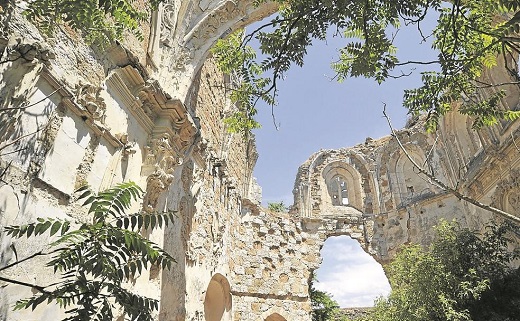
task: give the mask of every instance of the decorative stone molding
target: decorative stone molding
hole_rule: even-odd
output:
[[[99,120],[94,119],[93,114],[88,110],[86,106],[78,102],[78,98],[85,104],[89,104],[91,98],[93,104],[105,104],[103,98],[96,99],[96,94],[92,97],[86,98],[87,93],[85,91],[92,90],[84,88],[84,94],[78,95],[78,88],[81,86],[88,86],[86,85],[81,85],[76,87],[76,90],[72,90],[65,85],[64,81],[60,80],[47,68],[43,68],[42,76],[52,87],[56,89],[56,95],[62,96],[60,106],[63,110],[68,109],[74,114],[84,119],[87,126],[92,130],[94,134],[104,138],[113,147],[118,148],[122,146],[122,145],[118,138]],[[90,105],[89,108],[94,111],[98,106]],[[101,118],[104,120],[104,113]],[[98,113],[97,115],[102,115]]]
[[[167,67],[169,71],[183,71],[186,67],[190,60],[194,58],[195,52],[193,48],[191,49],[185,46],[179,44],[174,47],[172,51],[171,59],[167,63]],[[179,82],[175,78],[174,81]]]
[[[148,50],[149,63],[158,70],[157,76],[162,82],[164,87],[169,92],[175,93],[175,97],[183,101],[188,97],[192,83],[208,55],[210,49],[216,41],[233,31],[270,15],[277,11],[280,4],[274,1],[266,1],[254,6],[254,0],[223,0],[207,1],[203,4],[199,1],[190,1],[168,0],[162,11],[158,12],[153,19]]]
[[[164,133],[159,137],[151,140],[150,144],[145,147],[146,155],[145,164],[154,166],[154,172],[148,176],[147,181],[146,194],[143,201],[143,209],[147,212],[153,212],[156,208],[158,200],[162,192],[166,190],[173,180],[174,176],[173,174],[177,165],[181,164],[182,160],[174,151],[171,137],[168,133]]]
[[[497,186],[496,190],[493,196],[493,205],[511,214],[515,214],[520,213],[520,169],[512,169],[510,173],[509,177],[499,182]]]
[[[247,7],[252,4],[247,1],[237,1],[227,0],[221,5],[206,15],[190,30],[184,38],[184,43],[191,42],[196,48],[204,44],[204,42],[216,35],[217,30],[227,23],[231,22],[238,17],[243,17],[247,15]]]
[[[188,147],[195,142],[195,136],[197,132],[197,126],[185,107],[179,100],[173,99],[166,93],[162,89],[158,82],[153,79],[145,79],[138,69],[131,66],[127,66],[117,70],[107,78],[107,86],[128,108],[133,117],[150,135],[149,144],[145,147],[144,160],[142,171],[142,176],[148,176],[147,182],[146,193],[143,204],[143,209],[148,212],[155,211],[160,195],[168,188],[174,178],[174,172],[177,166],[181,164]],[[129,148],[129,153],[133,148],[122,140],[125,138],[121,136],[121,143]]]
[[[159,136],[163,133],[169,133],[173,143],[172,147],[181,153],[189,145],[194,135],[197,131],[195,123],[183,104],[179,100],[171,98],[169,94],[165,93],[162,89],[157,80],[151,79],[144,79],[140,72],[132,66],[126,66],[111,74],[107,80],[107,85],[114,93],[120,97],[125,105],[129,106],[130,111],[144,129],[155,137]]]
[[[153,66],[157,67],[160,60],[160,47],[163,46],[169,48],[175,48],[174,39],[180,5],[180,0],[169,0],[160,4],[158,9],[152,13],[152,17],[150,35],[150,39],[148,45],[148,57]]]
[[[103,88],[88,83],[82,84],[81,82],[76,85],[75,92],[75,102],[87,110],[92,118],[94,122],[99,122],[104,125],[105,121],[106,105],[103,98],[99,95]]]
[[[160,24],[160,40],[161,44],[167,47],[173,47],[172,40],[173,40],[176,29],[178,17],[178,13],[180,6],[180,0],[169,0],[162,5],[162,14]]]
[[[136,142],[130,142],[128,139],[128,134],[124,133],[120,133],[115,135],[119,140],[123,146],[122,147],[122,159],[126,159],[131,155],[135,154],[137,150],[136,149]]]

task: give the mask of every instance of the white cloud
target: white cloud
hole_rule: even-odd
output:
[[[390,290],[390,286],[381,266],[371,257],[366,253],[356,241],[346,237],[335,237],[327,240],[321,252],[323,258],[323,262],[321,266],[317,271],[317,277],[319,281],[314,285],[317,289],[331,293],[334,299],[339,303],[341,307],[359,307],[372,306],[374,299],[382,295],[387,295]]]

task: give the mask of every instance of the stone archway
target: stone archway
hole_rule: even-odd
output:
[[[319,254],[321,261],[319,268],[314,271],[317,282],[313,282],[313,287],[318,290],[331,294],[333,299],[343,308],[351,308],[372,306],[375,299],[388,294],[390,289],[389,281],[383,270],[381,263],[376,261],[374,257],[362,246],[360,240],[353,238],[346,234],[328,237],[324,242],[320,250]]]
[[[155,67],[157,71],[154,77],[165,83],[166,91],[175,93],[175,97],[181,101],[185,101],[194,80],[202,65],[206,59],[210,49],[218,40],[233,31],[260,20],[278,11],[278,3],[272,1],[262,2],[257,6],[253,0],[244,0],[236,1],[228,0],[198,1],[196,5],[194,1],[166,0],[153,15],[150,33],[150,42],[148,46],[148,52],[149,64]]]
[[[230,311],[232,306],[231,296],[230,291],[230,285],[227,279],[222,275],[217,273],[211,279],[207,288],[204,303],[204,311],[205,321],[222,321],[225,313]]]

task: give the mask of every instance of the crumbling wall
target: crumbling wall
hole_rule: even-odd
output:
[[[420,179],[392,136],[367,141],[351,148],[319,151],[300,167],[294,189],[295,203],[290,214],[269,213],[259,207],[259,190],[251,175],[257,157],[253,138],[228,132],[224,120],[235,108],[228,99],[229,75],[222,75],[208,56],[208,49],[220,36],[272,12],[277,6],[270,2],[254,8],[251,1],[189,1],[169,0],[142,26],[144,41],[127,34],[124,41],[101,50],[83,43],[81,34],[66,28],[58,30],[53,38],[46,39],[15,10],[1,16],[0,50],[15,61],[0,64],[0,171],[3,181],[0,186],[0,225],[33,222],[39,215],[86,221],[86,212],[76,200],[75,189],[86,183],[99,191],[122,181],[135,180],[146,192],[142,204],[136,204],[132,211],[174,210],[176,214],[174,225],[147,236],[161,245],[178,261],[171,271],[161,271],[156,266],[128,285],[141,294],[161,299],[157,320],[311,320],[308,284],[312,271],[320,265],[319,252],[328,236],[347,235],[359,241],[363,248],[381,262],[390,260],[402,244],[413,242],[428,244],[433,236],[433,228],[441,217],[458,219],[465,226],[480,228],[490,219],[499,219],[450,195]],[[471,131],[471,118],[449,113],[436,134],[424,134],[421,120],[415,119],[397,135],[413,158],[426,165],[441,179],[476,199],[515,214],[520,212],[520,160],[517,142],[520,135],[518,123],[502,122],[498,127]],[[1,317],[8,320],[56,320],[60,313],[56,306],[41,307],[34,311],[9,311],[13,301],[30,295],[30,289],[8,285],[2,288]],[[13,240],[1,233],[0,265],[5,265],[45,247],[47,239]],[[49,284],[53,276],[40,259],[1,273],[28,282]],[[515,108],[519,97],[514,93],[504,100],[504,107]],[[495,81],[509,77],[502,70],[484,75]]]
[[[208,306],[210,299],[206,299],[211,284],[220,284],[224,281],[213,281],[216,274],[227,283],[233,283],[229,276],[229,257],[232,251],[229,224],[240,216],[242,198],[247,198],[251,179],[252,171],[256,158],[249,159],[249,153],[254,152],[254,140],[244,140],[243,135],[229,133],[223,123],[223,119],[226,115],[225,111],[233,108],[226,96],[223,75],[217,71],[213,61],[208,60],[201,70],[193,87],[188,104],[190,110],[199,120],[201,125],[199,143],[193,152],[191,161],[184,166],[179,184],[172,187],[166,198],[170,208],[178,211],[180,227],[177,234],[167,234],[168,248],[178,253],[178,261],[186,265],[175,272],[176,280],[170,280],[167,275],[163,287],[170,287],[167,292],[163,291],[162,302],[172,302],[168,293],[175,297],[180,295],[184,298],[178,301],[178,310],[172,309],[172,304],[164,305],[161,312],[165,320],[172,318],[180,320],[196,320],[207,313]],[[231,317],[231,307],[225,307],[223,315]]]
[[[461,225],[474,229],[481,229],[491,222],[500,222],[503,218],[461,200],[438,186],[430,179],[419,173],[417,167],[409,160],[408,156],[442,182],[485,204],[491,204],[514,215],[519,214],[516,199],[518,191],[513,185],[517,180],[519,150],[515,146],[515,138],[520,135],[518,122],[506,122],[497,127],[485,128],[476,131],[471,129],[472,121],[468,116],[462,116],[454,111],[443,118],[439,132],[428,134],[424,132],[424,123],[418,118],[408,127],[396,132],[396,137],[390,136],[375,140],[369,139],[363,144],[339,150],[323,150],[313,155],[300,167],[295,184],[293,215],[321,219],[351,215],[362,218],[366,222],[371,222],[371,226],[366,225],[367,249],[380,263],[389,262],[402,245],[410,243],[429,244],[434,236],[434,229],[441,218],[449,220],[456,219]],[[345,177],[349,198],[361,198],[345,204],[336,204],[327,191],[331,168],[335,169],[334,173]],[[397,136],[405,150],[398,145]],[[508,97],[509,104],[515,99]],[[511,193],[511,197],[503,195]]]
[[[310,277],[310,272],[318,267],[320,259],[318,254],[320,245],[316,235],[309,235],[302,230],[301,222],[295,221],[286,216],[262,212],[257,213],[249,212],[231,225],[234,232],[232,243],[234,250],[230,259],[231,277],[233,281],[232,291],[235,296],[235,320],[259,320],[262,315],[274,307],[280,308],[284,312],[278,313],[288,320],[305,320],[308,316],[311,308],[308,299],[308,284]]]

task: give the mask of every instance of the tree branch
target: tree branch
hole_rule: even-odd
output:
[[[383,115],[386,119],[391,131],[391,135],[395,138],[400,148],[403,152],[409,161],[418,169],[419,173],[424,175],[431,180],[430,184],[437,186],[443,190],[450,193],[456,197],[460,200],[463,200],[480,208],[491,212],[504,218],[509,221],[520,224],[520,218],[494,207],[480,202],[466,195],[451,187],[444,183],[440,180],[434,175],[428,172],[413,159],[407,151],[402,143],[398,137],[392,125],[389,117],[386,112],[386,104],[384,104]]]
[[[48,95],[44,97],[38,101],[33,103],[26,106],[17,107],[13,107],[1,109],[0,108],[0,112],[3,112],[11,110],[24,110],[28,108],[32,107],[46,100],[52,96],[57,92],[63,88],[63,86],[61,86]]]
[[[37,252],[24,258],[12,263],[0,268],[0,272],[10,268],[19,264],[26,261],[38,256],[43,256],[52,254],[63,250],[65,248],[58,248],[60,249],[56,249],[50,252],[45,253],[42,251]]]
[[[37,290],[42,293],[48,294],[52,293],[44,289],[46,288],[46,287],[28,283],[0,276],[0,281],[3,281],[9,283],[23,286],[33,288]]]

